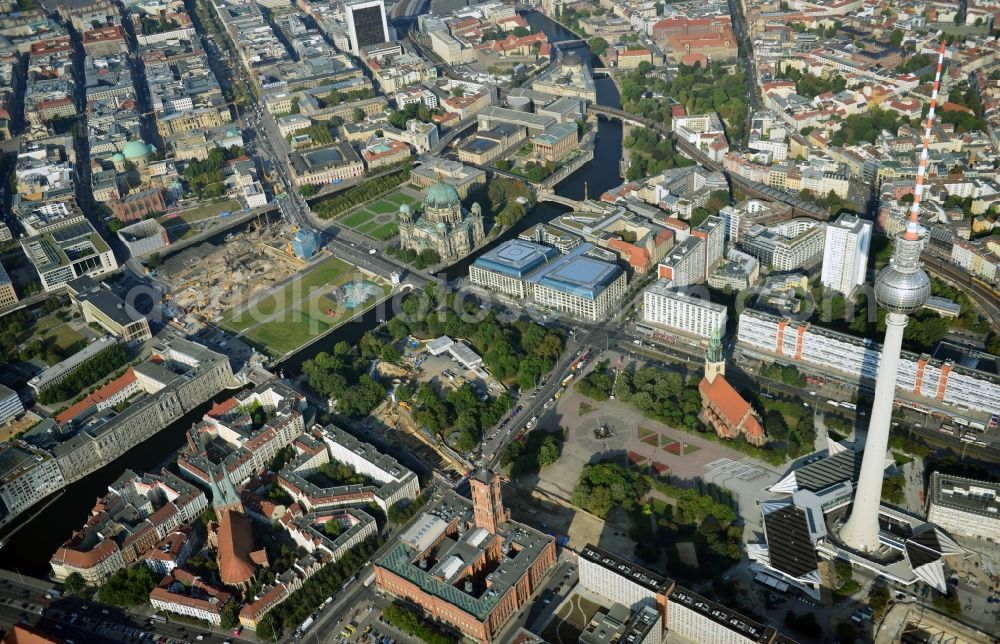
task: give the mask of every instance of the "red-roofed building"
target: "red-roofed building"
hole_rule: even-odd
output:
[[[223,608],[232,599],[232,595],[205,582],[201,578],[182,569],[177,569],[162,579],[158,585],[150,594],[150,603],[154,609],[190,616],[220,626]]]
[[[87,55],[92,57],[107,56],[126,50],[125,37],[121,26],[114,25],[85,31],[82,38],[84,49]]]
[[[643,273],[647,272],[652,264],[651,258],[649,253],[646,249],[631,243],[616,238],[608,241],[608,248],[614,251],[627,262],[636,272]]]
[[[976,113],[966,106],[960,105],[949,101],[945,101],[940,107],[941,111],[952,111],[961,112],[973,115]]]
[[[705,374],[698,387],[702,398],[701,419],[712,427],[720,437],[731,439],[741,436],[750,444],[760,447],[766,443],[766,437],[758,414],[748,402],[739,394],[725,378],[725,362],[721,352],[721,343],[717,334],[711,338],[705,365]]]

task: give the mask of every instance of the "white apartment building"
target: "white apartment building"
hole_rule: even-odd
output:
[[[834,222],[827,225],[826,232],[821,280],[823,285],[845,295],[851,294],[854,288],[863,284],[865,280],[872,226],[871,222],[861,219],[857,216],[844,213]]]
[[[665,280],[659,280],[645,290],[644,297],[643,318],[645,322],[702,338],[709,338],[717,330],[721,336],[725,334],[727,319],[726,307],[686,293],[670,287],[669,282]]]
[[[777,362],[812,368],[815,373],[839,376],[872,388],[876,378],[882,347],[878,342],[841,333],[759,311],[746,309],[740,315],[737,340],[746,350]],[[954,363],[904,351],[901,356],[897,381],[897,392],[904,392],[932,401],[941,402],[966,410],[989,413],[1000,413],[1000,377]]]
[[[578,560],[580,584],[586,589],[634,611],[648,606],[662,612],[666,607],[667,595],[671,590],[673,582],[613,554],[589,544],[581,550]]]
[[[0,444],[0,465],[3,469],[0,473],[0,496],[0,526],[5,525],[35,503],[65,486],[65,481],[54,458],[46,452],[21,441]]]
[[[390,41],[390,37],[383,0],[362,0],[358,1],[345,3],[344,9],[351,46],[351,52],[356,55],[360,55],[362,49],[372,45]]]
[[[847,199],[850,188],[849,176],[845,174],[809,168],[802,170],[801,188],[810,190],[817,196],[824,197],[832,191],[842,199]]]
[[[756,199],[749,199],[734,205],[728,205],[720,210],[719,215],[724,221],[726,241],[731,245],[741,241],[741,229],[747,227],[746,222],[754,219],[754,215],[761,215],[771,210],[767,203]]]
[[[975,538],[983,538],[995,542],[1000,541],[1000,484],[981,481],[934,472],[930,480],[928,498],[928,521],[937,525],[952,534]]]
[[[4,424],[11,420],[21,415],[24,411],[23,406],[16,392],[0,384],[0,424]]]
[[[955,238],[952,249],[951,260],[968,272],[988,282],[996,282],[1000,273],[1000,258],[981,245]]]
[[[376,503],[386,512],[393,505],[402,500],[413,500],[419,493],[419,483],[416,475],[393,458],[376,450],[372,445],[358,440],[346,432],[330,424],[324,429],[323,440],[327,447],[331,459],[351,466],[357,473],[382,484],[376,495]]]
[[[676,587],[669,597],[668,623],[669,631],[687,641],[715,644],[757,644],[773,640],[776,635],[774,629],[753,621],[724,606],[711,601],[691,591]]]
[[[702,239],[691,236],[673,248],[658,266],[658,278],[672,280],[674,288],[681,288],[700,283],[705,280],[705,257],[706,245]]]

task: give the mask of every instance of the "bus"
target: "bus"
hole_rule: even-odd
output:
[[[848,402],[842,402],[841,401],[840,406],[846,409],[852,410],[856,410],[857,408],[856,404]]]
[[[561,386],[565,387],[573,380],[574,376],[575,375],[571,373],[564,378],[561,383]]]
[[[163,616],[159,614],[154,614],[150,617],[150,621],[154,622],[155,623],[165,623],[167,619]]]

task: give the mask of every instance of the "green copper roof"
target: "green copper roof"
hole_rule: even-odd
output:
[[[428,207],[437,208],[449,208],[460,203],[461,199],[456,189],[452,186],[439,181],[430,187],[424,202]]]
[[[134,159],[146,156],[150,153],[150,146],[140,140],[128,142],[124,147],[123,151],[124,155],[127,159]]]

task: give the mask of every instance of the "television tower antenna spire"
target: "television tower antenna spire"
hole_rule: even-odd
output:
[[[921,228],[918,221],[926,170],[929,160],[929,146],[932,128],[934,123],[942,70],[946,46],[942,39],[938,54],[938,58],[929,111],[928,111],[915,185],[913,202],[911,206],[909,218],[904,235],[907,240],[914,240],[920,238]]]

